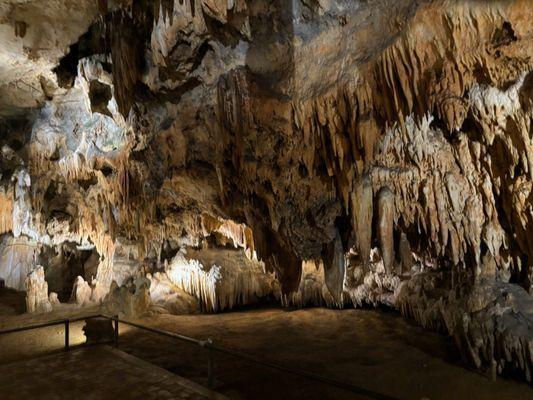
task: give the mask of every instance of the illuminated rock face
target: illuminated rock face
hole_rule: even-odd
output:
[[[72,300],[82,306],[106,301],[118,312],[130,314],[147,309],[147,293],[156,310],[170,312],[220,311],[241,304],[266,300],[301,306],[311,304],[335,307],[385,303],[415,317],[424,326],[449,331],[476,366],[502,372],[519,368],[529,380],[532,359],[515,355],[532,347],[529,329],[516,328],[514,336],[499,334],[508,326],[527,327],[531,316],[528,300],[533,281],[533,132],[533,32],[529,1],[412,1],[296,0],[292,1],[242,0],[81,1],[55,0],[47,2],[8,2],[0,8],[0,38],[5,45],[0,56],[0,235],[0,276],[8,286],[22,289],[26,274],[42,262],[49,285],[75,285]],[[74,258],[78,267],[60,282],[59,266]],[[472,316],[468,330],[456,319],[462,314]],[[502,289],[521,301],[501,300]],[[506,315],[509,306],[522,317],[514,319]],[[500,313],[489,299],[500,299]]]

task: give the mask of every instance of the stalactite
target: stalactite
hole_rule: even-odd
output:
[[[244,224],[238,224],[230,220],[226,220],[218,218],[215,218],[207,214],[201,214],[201,225],[203,236],[207,236],[216,231],[232,241],[235,247],[239,247],[244,249],[248,258],[252,259],[256,258],[253,236],[252,230]]]
[[[399,245],[398,244],[401,267],[400,273],[410,272],[413,265],[412,249],[406,235],[403,231],[400,236]]]
[[[0,235],[8,232],[12,231],[13,227],[13,217],[14,201],[13,197],[14,195],[12,187],[5,188],[1,186],[0,191]]]
[[[111,46],[112,50],[113,82],[115,89],[115,94],[119,110],[126,117],[128,116],[134,101],[135,93],[135,87],[140,80],[142,61],[142,53],[139,47],[138,33],[134,26],[135,22],[129,16],[120,11],[114,13],[113,21],[110,27]]]
[[[298,289],[286,296],[282,296],[282,304],[286,306],[294,305],[299,307],[310,306],[320,306],[324,305],[331,307],[338,305],[325,284],[325,279],[324,266],[322,262],[304,261],[302,264],[302,277]]]
[[[340,234],[336,229],[334,241],[327,248],[323,257],[324,263],[325,283],[337,305],[342,305],[343,301],[343,293],[346,269],[345,264],[345,255]]]

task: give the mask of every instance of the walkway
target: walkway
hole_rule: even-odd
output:
[[[0,365],[0,399],[5,400],[41,399],[45,400],[66,399],[85,399],[90,400],[115,399],[177,399],[200,400],[209,399],[224,400],[226,398],[199,385],[109,346],[94,346],[9,364]]]

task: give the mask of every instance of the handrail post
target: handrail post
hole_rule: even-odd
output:
[[[207,370],[208,376],[207,378],[208,382],[207,381],[209,390],[214,388],[214,369],[213,354],[213,350],[211,346],[214,342],[209,338],[207,341],[206,345],[208,353],[208,372]]]
[[[69,319],[66,319],[64,322],[64,330],[65,338],[64,349],[65,351],[69,351],[70,347],[69,338]]]
[[[118,347],[119,333],[119,317],[117,314],[114,318],[114,343],[115,347]]]

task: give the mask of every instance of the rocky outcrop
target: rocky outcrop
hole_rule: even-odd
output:
[[[517,285],[513,285],[484,278],[472,285],[468,285],[466,277],[453,277],[451,287],[447,287],[450,281],[446,273],[428,273],[417,275],[399,288],[398,304],[403,314],[414,319],[424,327],[448,332],[452,336],[466,361],[485,371],[494,378],[498,374],[521,375],[530,382],[533,363],[531,350],[533,343],[533,332],[531,328],[531,321],[533,309],[533,301],[530,295]]]
[[[138,278],[129,280],[119,287],[114,280],[108,293],[103,301],[103,310],[109,315],[117,315],[120,317],[138,317],[143,316],[150,312],[151,308],[151,302],[149,290],[150,285],[150,281],[144,278]]]

